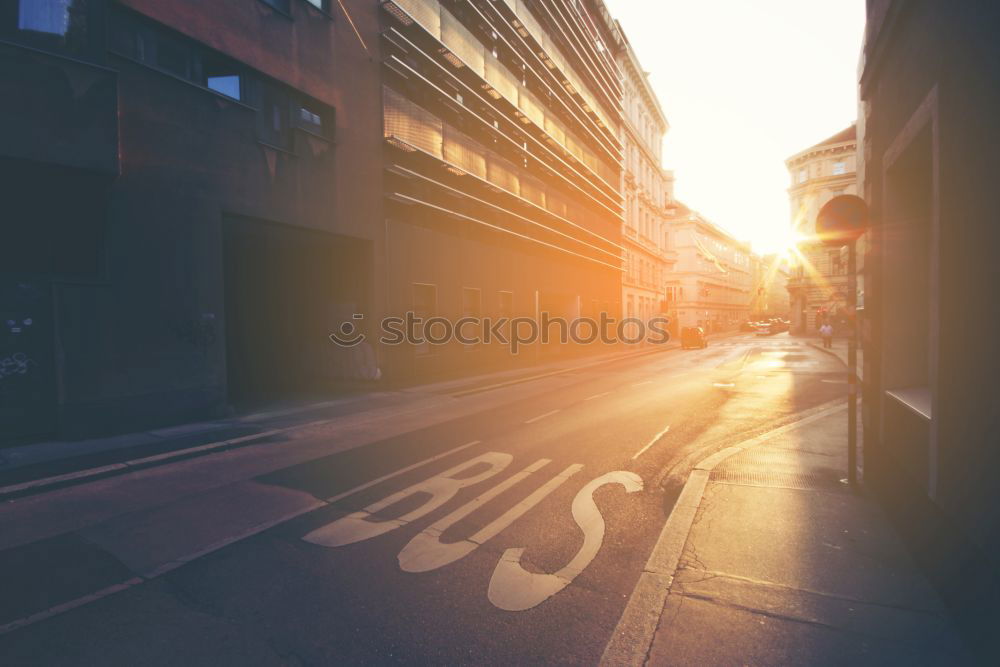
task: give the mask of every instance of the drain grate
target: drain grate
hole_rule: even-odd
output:
[[[840,488],[841,471],[831,467],[811,465],[804,466],[802,457],[811,455],[800,451],[763,447],[748,450],[724,462],[711,473],[710,479],[715,482],[740,485],[799,489],[823,489]]]
[[[789,473],[760,470],[742,470],[718,469],[711,474],[711,481],[719,483],[748,486],[782,488],[799,489],[805,490],[839,488],[840,484],[837,475]]]

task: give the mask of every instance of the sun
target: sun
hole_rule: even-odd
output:
[[[806,240],[807,237],[788,225],[769,229],[768,234],[753,241],[754,250],[760,254],[776,254],[779,258],[787,260],[797,256],[797,248],[799,244]]]

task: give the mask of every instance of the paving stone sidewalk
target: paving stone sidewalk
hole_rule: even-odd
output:
[[[971,660],[939,598],[918,570],[878,505],[861,490],[853,490],[846,485],[845,411],[838,412],[778,436],[721,462],[712,472],[683,553],[647,660],[650,665],[925,664],[971,664]]]

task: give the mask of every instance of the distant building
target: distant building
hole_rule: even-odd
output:
[[[625,316],[647,320],[661,313],[665,302],[665,283],[676,262],[676,253],[670,248],[666,212],[673,195],[672,174],[661,167],[662,140],[669,126],[655,94],[630,44],[625,37],[624,48],[619,52],[618,62],[624,76],[623,83],[624,98],[621,131],[624,160],[622,191],[625,202],[625,224],[623,229],[624,261],[622,304]]]
[[[751,295],[750,318],[755,319],[761,319],[777,317],[788,318],[790,307],[788,287],[789,278],[786,259],[776,254],[770,254],[763,256],[753,256],[752,260],[753,268],[753,289]]]
[[[823,205],[837,195],[857,193],[856,164],[856,125],[851,126],[821,142],[788,158],[785,163],[793,182],[788,190],[794,230],[807,239],[814,236],[816,216]],[[847,329],[846,305],[847,301],[847,254],[839,248],[830,248],[817,242],[806,242],[799,246],[800,255],[794,261],[788,285],[791,304],[791,331],[802,334],[815,333],[824,322],[829,321],[842,331]]]
[[[674,271],[667,281],[668,311],[680,327],[701,326],[709,332],[733,330],[743,321],[749,318],[753,280],[752,254],[747,244],[736,239],[706,218],[675,200],[667,229],[673,246],[677,253],[677,260]]]

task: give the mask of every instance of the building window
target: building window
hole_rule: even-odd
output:
[[[245,68],[238,63],[222,55],[204,48],[196,43],[152,25],[126,12],[117,11],[111,16],[109,36],[109,49],[113,52],[236,100],[244,100],[246,96],[245,85]]]
[[[332,119],[328,118],[330,111],[315,103],[307,102],[306,103],[297,105],[298,109],[296,116],[298,127],[312,133],[323,137],[330,138],[332,129]]]
[[[64,36],[69,31],[71,7],[75,4],[73,0],[19,0],[18,29]]]
[[[310,4],[319,9],[325,12],[329,12],[330,6],[330,0],[305,0]]]
[[[259,89],[259,101],[257,127],[259,139],[266,144],[291,151],[292,145],[289,123],[289,112],[291,101],[287,93],[282,89],[268,82],[261,82]]]
[[[462,318],[468,318],[481,319],[481,311],[482,293],[480,289],[476,288],[463,288],[462,293]],[[477,327],[466,325],[462,329],[462,335],[467,336],[478,334]],[[476,344],[463,346],[466,349],[476,348]]]
[[[237,100],[244,100],[242,76],[238,65],[231,61],[215,54],[205,54],[199,62],[200,70],[197,83],[203,83],[209,89]]]
[[[798,175],[798,183],[805,182],[808,178],[808,170],[804,168],[799,170]]]
[[[436,309],[436,285],[413,283],[413,313],[415,318],[421,320],[420,324],[416,326],[416,338],[423,341],[415,346],[415,355],[420,356],[426,356],[431,354],[431,346],[425,339],[424,322],[435,315]]]
[[[191,54],[189,45],[171,36],[157,35],[155,46],[155,64],[157,68],[185,79],[192,79]]]
[[[513,292],[509,291],[500,291],[498,295],[499,296],[498,303],[498,316],[509,318],[513,316]]]
[[[842,161],[834,162],[832,168],[832,174],[837,175],[841,175],[846,173],[846,163]]]
[[[845,272],[840,250],[830,251],[829,255],[831,270],[831,275],[836,276],[843,275]]]
[[[268,5],[273,7],[278,10],[286,14],[290,14],[290,0],[260,0]]]

